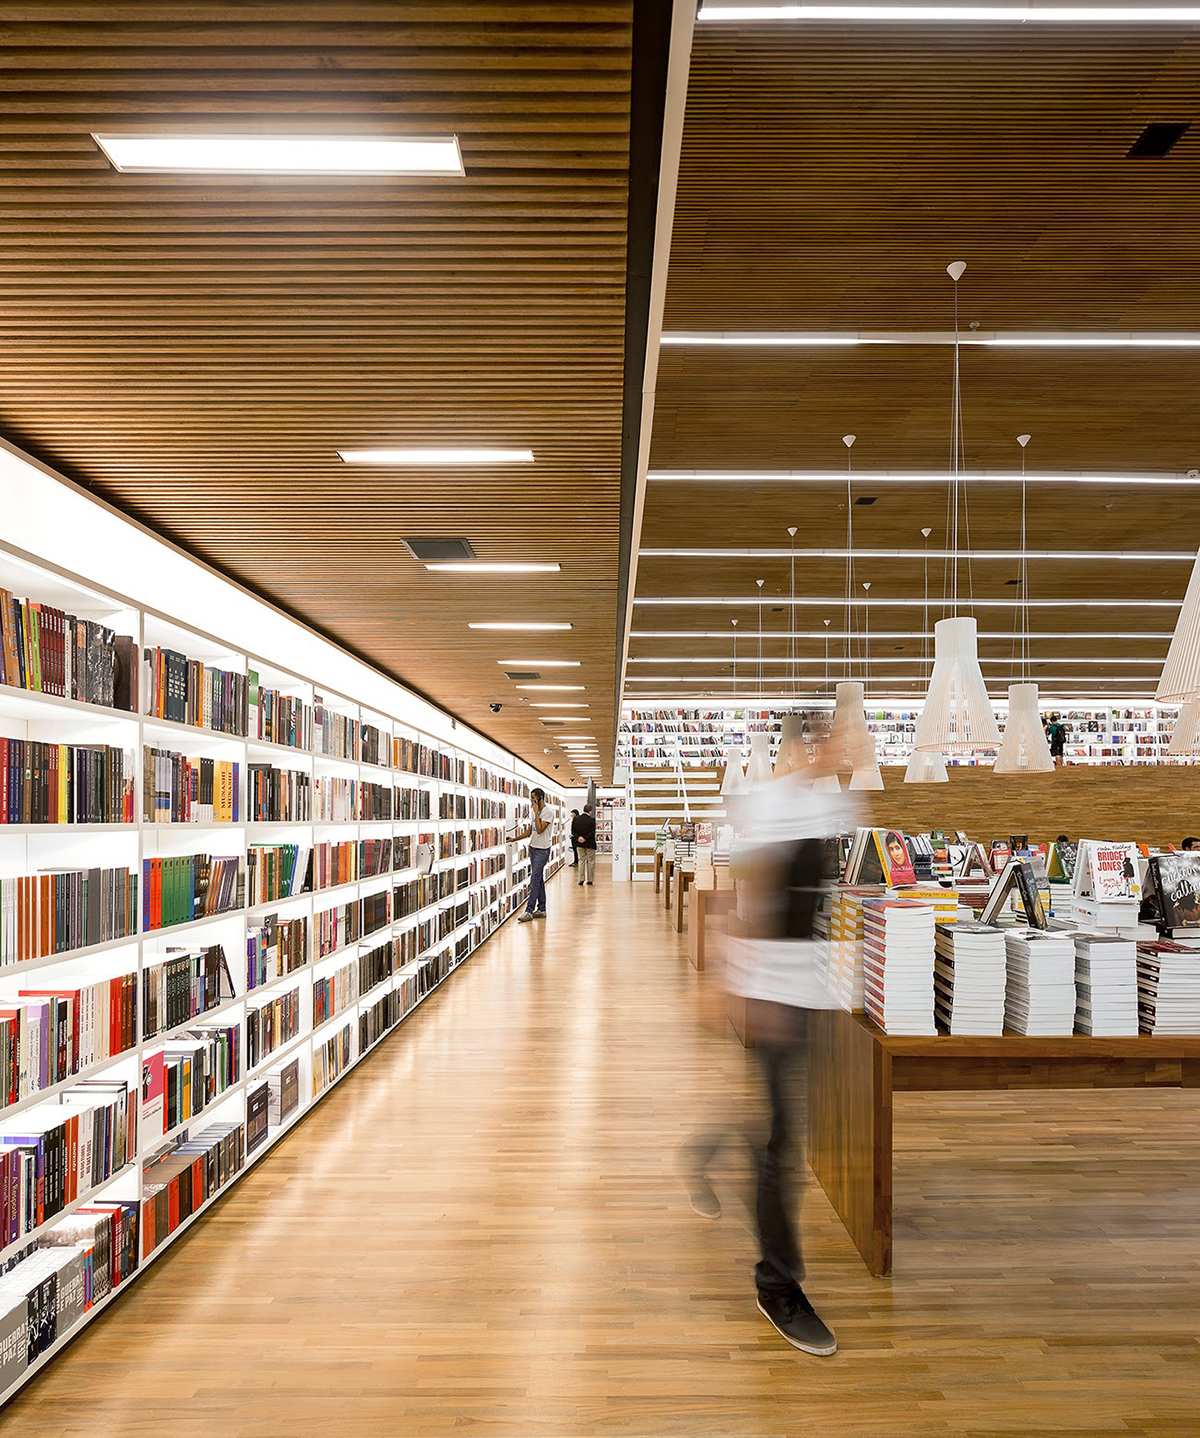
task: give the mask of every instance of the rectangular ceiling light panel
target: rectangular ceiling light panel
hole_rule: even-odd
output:
[[[512,463],[532,463],[534,456],[530,449],[472,448],[388,448],[365,450],[339,450],[338,455],[346,464],[394,466],[465,465]]]
[[[463,177],[465,173],[456,136],[434,138],[303,134],[194,134],[159,132],[108,132],[93,134],[93,138],[118,172],[182,173],[354,175],[415,175]]]
[[[1193,24],[1200,21],[1200,5],[1049,4],[1012,2],[991,4],[845,3],[703,4],[698,16],[701,21],[847,21],[1019,23],[1140,23]]]
[[[572,629],[572,624],[568,622],[518,621],[509,622],[503,621],[496,622],[489,621],[487,622],[468,622],[468,628],[474,630],[532,632],[566,631]]]

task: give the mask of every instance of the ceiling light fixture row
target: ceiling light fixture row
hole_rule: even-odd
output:
[[[648,472],[647,481],[652,483],[777,484],[815,485],[841,483],[845,477],[836,471],[816,470],[662,470]],[[1026,481],[1029,486],[1087,485],[1188,487],[1200,485],[1200,471],[1182,475],[1136,475],[1054,471],[1028,474]],[[891,485],[939,485],[944,483],[944,476],[926,471],[887,471],[856,472],[860,482],[871,487]],[[972,474],[971,484],[1019,484],[1023,481],[1020,471],[985,470]]]
[[[1012,0],[1008,3],[974,4],[862,3],[817,3],[813,0],[803,0],[799,3],[750,4],[744,5],[705,2],[699,12],[699,20],[714,22],[790,21],[961,23],[1103,23],[1194,24],[1200,21],[1200,5],[1030,4]]]

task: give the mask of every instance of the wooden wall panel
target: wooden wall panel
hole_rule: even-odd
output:
[[[866,795],[873,824],[920,832],[936,828],[964,830],[970,837],[986,841],[1015,832],[1026,832],[1032,840],[1052,840],[1063,831],[1073,839],[1091,838],[1177,844],[1190,833],[1200,834],[1200,769],[1191,766],[1101,767],[1067,766],[1045,775],[1023,776],[994,775],[990,767],[950,767],[948,783],[939,785],[903,784],[903,768],[883,768],[885,791]]]

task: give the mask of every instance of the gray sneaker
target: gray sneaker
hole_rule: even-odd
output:
[[[518,921],[519,923],[530,922],[535,916],[534,912],[526,911],[519,916]]]

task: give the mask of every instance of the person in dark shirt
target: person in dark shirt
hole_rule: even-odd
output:
[[[1058,714],[1051,714],[1046,729],[1046,734],[1052,759],[1056,767],[1062,766],[1064,762],[1064,753],[1066,737],[1066,730]]]
[[[580,812],[576,809],[571,809],[571,822],[570,839],[573,857],[570,866],[577,867],[579,858],[577,843],[575,832],[575,823]]]
[[[585,882],[591,886],[594,880],[596,845],[596,832],[595,821],[591,806],[587,805],[572,821],[572,844],[577,847],[581,872],[578,882],[581,887]]]

